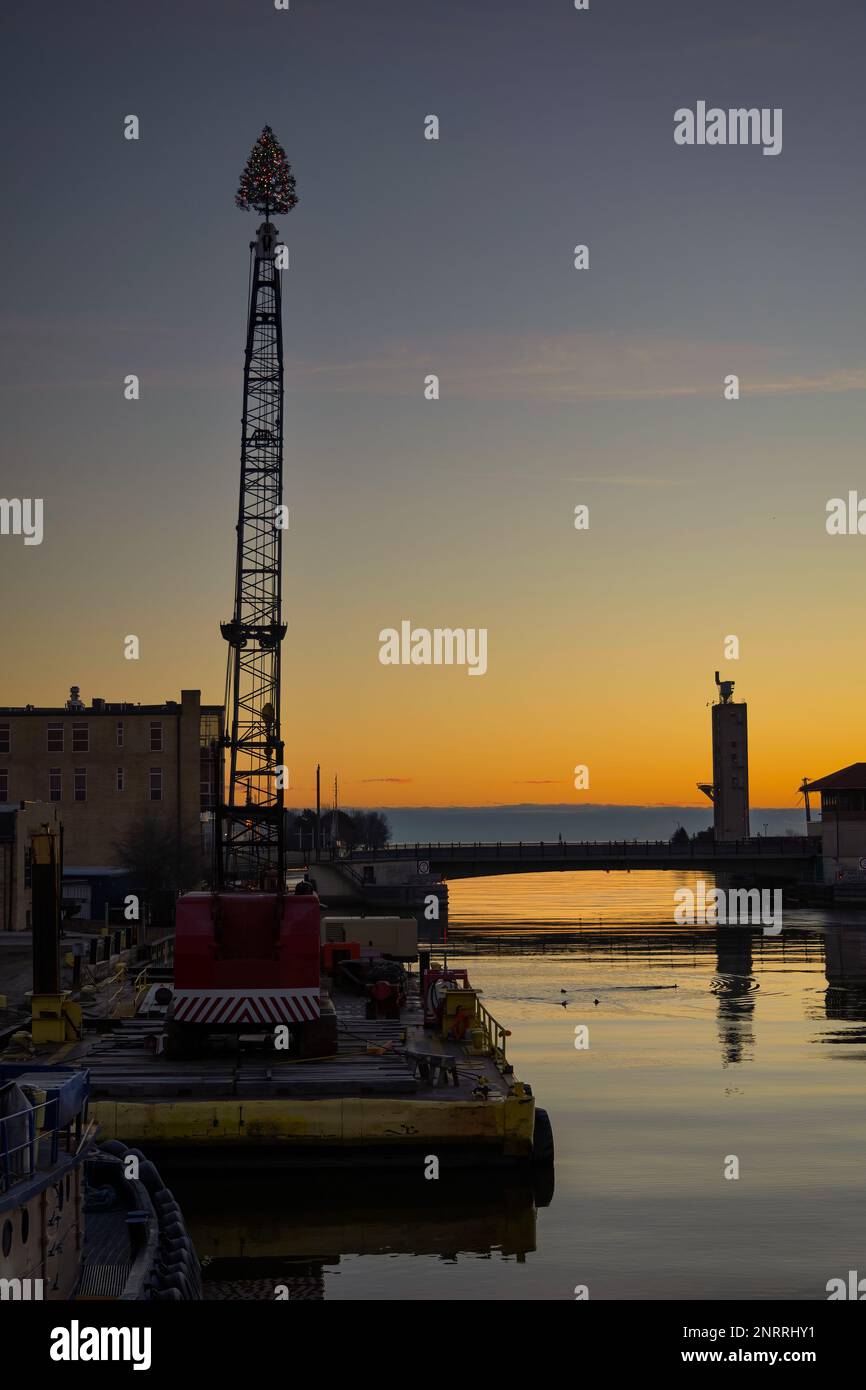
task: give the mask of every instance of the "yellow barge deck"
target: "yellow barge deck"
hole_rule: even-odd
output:
[[[242,1163],[318,1167],[349,1161],[414,1166],[434,1157],[447,1167],[532,1163],[536,1109],[530,1088],[516,1081],[500,1047],[502,1029],[482,1051],[425,1030],[417,995],[411,993],[399,1019],[366,1019],[363,998],[342,993],[332,996],[338,1020],[338,1047],[334,1057],[307,1060],[274,1050],[273,1041],[256,1046],[255,1040],[193,1060],[174,1060],[159,1052],[164,1021],[150,1018],[103,1020],[80,1041],[38,1049],[38,1062],[86,1068],[90,1075],[90,1112],[105,1139],[117,1138],[173,1163]]]

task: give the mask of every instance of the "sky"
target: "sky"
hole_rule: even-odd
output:
[[[865,487],[866,347],[863,340],[866,98],[861,78],[866,12],[856,0],[593,0],[585,13],[566,0],[290,0],[195,0],[31,5],[11,0],[4,10],[4,186],[0,496],[44,498],[43,544],[0,535],[0,704],[61,704],[73,683],[86,699],[158,701],[198,687],[209,702],[222,699],[226,655],[218,624],[231,614],[249,240],[258,220],[233,206],[240,170],[263,125],[272,125],[297,177],[298,206],[277,224],[291,254],[283,280],[286,371],[284,596],[283,730],[293,805],[311,802],[316,761],[349,805],[429,806],[528,803],[707,805],[694,784],[711,777],[709,708],[717,668],[749,705],[752,804],[792,808],[799,783],[862,758],[864,535],[827,535],[826,502]],[[676,146],[674,112],[697,105],[783,109],[783,148]],[[487,629],[487,668],[381,665],[379,633],[408,619],[415,626]],[[140,400],[123,399],[126,374],[140,376]],[[126,115],[139,116],[140,139],[122,138]],[[724,400],[724,378],[739,375],[740,399]],[[126,635],[140,637],[140,660],[124,659]],[[575,245],[589,246],[589,269],[574,269]],[[439,376],[440,399],[424,399],[428,374]],[[589,787],[573,789],[575,766],[589,768]],[[577,505],[589,507],[589,529],[574,529]],[[429,114],[439,117],[439,140],[424,139]]]

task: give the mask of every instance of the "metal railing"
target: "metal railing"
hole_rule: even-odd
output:
[[[26,1109],[0,1116],[0,1192],[6,1192],[16,1183],[25,1181],[57,1163],[60,1152],[75,1154],[96,1128],[92,1124],[83,1132],[83,1115],[80,1111],[67,1126],[51,1126],[47,1113],[42,1130],[37,1127],[37,1112],[59,1108],[59,1097],[53,1096],[44,1101],[28,1105]],[[27,1137],[23,1143],[15,1144],[9,1141],[15,1137],[13,1121],[26,1121]],[[13,1160],[18,1153],[23,1157],[17,1163]]]
[[[335,867],[337,871],[343,873],[358,885],[362,887],[366,884],[362,875],[354,868],[352,863],[347,859],[335,861]],[[314,865],[312,871],[314,877]]]
[[[149,968],[146,964],[136,977],[134,977],[132,984],[133,997],[134,1001],[134,1013],[137,1014],[139,1005],[150,984],[149,975]]]
[[[485,1007],[476,996],[476,1014],[481,1027],[484,1033],[489,1054],[497,1066],[504,1069],[508,1068],[505,1039],[511,1035],[510,1030],[504,1028]]]
[[[625,859],[655,858],[675,861],[725,859],[744,857],[815,857],[821,852],[814,839],[804,836],[757,837],[746,840],[673,844],[668,840],[646,841],[633,840],[611,841],[531,841],[394,843],[380,850],[351,851],[351,862],[414,858],[421,860],[442,858],[443,853],[453,859],[541,859],[620,858]]]
[[[121,962],[117,966],[113,975],[106,977],[101,987],[107,991],[112,985],[118,986],[105,1000],[105,1009],[107,1014],[113,1015],[114,1007],[124,994],[127,980],[127,971],[125,963]]]

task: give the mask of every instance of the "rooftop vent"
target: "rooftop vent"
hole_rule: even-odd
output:
[[[80,698],[80,687],[76,685],[70,686],[70,697],[66,704],[67,710],[78,711],[84,709],[84,705]]]

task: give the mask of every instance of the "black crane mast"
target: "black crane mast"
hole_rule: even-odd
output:
[[[288,212],[296,202],[293,175],[272,131],[266,126],[243,173],[236,204],[265,216],[250,247],[251,265],[243,385],[243,404],[234,606],[231,620],[220,625],[228,645],[225,746],[229,749],[228,790],[215,831],[217,880],[261,887],[281,885],[284,871],[284,747],[281,730],[281,644],[287,630],[282,618],[282,539],[286,514],[283,504],[283,356],[280,248],[270,214]]]

